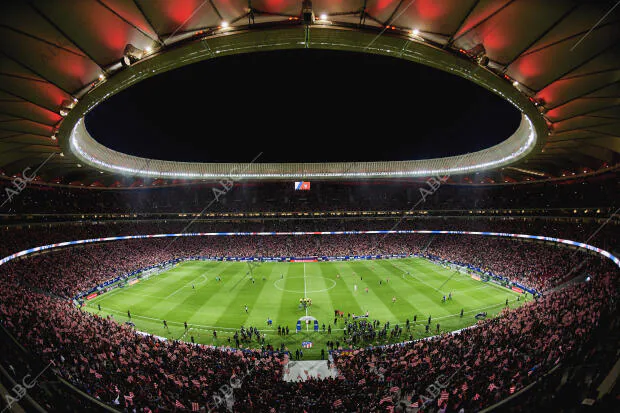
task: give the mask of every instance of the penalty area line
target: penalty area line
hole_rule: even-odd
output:
[[[194,283],[196,279],[197,279],[204,276],[212,270],[213,269],[211,269],[195,277],[189,282],[183,285],[172,293],[167,296],[166,299],[168,299],[176,294],[183,289],[189,285]]]

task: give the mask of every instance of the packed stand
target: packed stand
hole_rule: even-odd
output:
[[[601,315],[608,313],[618,297],[617,271],[606,275],[597,272],[591,282],[550,293],[517,309],[504,311],[498,318],[480,322],[476,328],[408,344],[335,353],[335,363],[341,374],[336,379],[310,380],[302,384],[284,382],[280,380],[287,357],[280,354],[217,349],[207,346],[163,341],[136,333],[128,326],[82,311],[70,303],[41,292],[35,292],[16,279],[0,277],[0,321],[22,345],[48,363],[53,362],[52,370],[100,400],[133,411],[201,410],[261,412],[265,411],[294,412],[304,409],[311,411],[350,411],[367,412],[391,409],[402,402],[429,412],[439,409],[474,411],[494,403],[519,390],[559,363],[586,340],[597,327]],[[234,397],[227,399],[233,406],[216,402],[216,395],[235,378]],[[429,391],[431,384],[440,380],[445,386],[440,395]]]
[[[77,214],[81,213],[198,212],[210,204],[210,211],[224,212],[271,211],[309,211],[324,210],[327,204],[333,210],[408,210],[422,198],[420,188],[430,189],[425,180],[417,182],[409,181],[381,182],[313,182],[311,191],[293,191],[293,182],[281,183],[235,183],[234,187],[223,196],[215,196],[214,189],[222,190],[219,183],[199,183],[166,187],[150,187],[150,182],[145,182],[145,187],[121,190],[106,190],[78,187],[52,187],[33,184],[7,204],[3,212],[15,214],[38,213],[58,213]],[[618,193],[618,182],[614,174],[610,172],[607,176],[573,181],[536,183],[521,185],[498,185],[484,186],[443,184],[433,196],[424,197],[423,209],[442,210],[493,208],[531,208],[602,207],[613,206],[613,199],[606,194]],[[11,186],[11,180],[0,181],[0,185]]]
[[[538,243],[508,240],[479,236],[457,235],[431,235],[408,234],[404,235],[345,235],[269,236],[189,237],[116,241],[62,249],[21,260],[14,260],[0,267],[0,275],[25,283],[31,287],[69,298],[86,291],[108,280],[170,260],[194,257],[270,257],[345,256],[385,254],[415,254],[475,267],[540,290],[550,288],[564,276],[570,273],[569,267],[581,263],[580,271],[594,271],[602,259],[579,252],[568,255],[566,249],[547,246]]]
[[[141,221],[143,220],[82,222],[32,225],[15,225],[2,227],[0,234],[0,258],[31,247],[75,240],[115,236],[189,232],[202,232],[327,231],[374,230],[394,229],[399,230],[453,230],[482,231],[542,235],[585,242],[613,252],[618,246],[618,223],[605,217],[586,220],[579,219],[563,220],[547,218],[451,217],[419,217],[404,219],[397,217],[333,219],[256,219],[252,220],[226,219],[212,219],[191,221],[190,219]]]

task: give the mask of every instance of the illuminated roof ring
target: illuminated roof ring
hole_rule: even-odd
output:
[[[303,27],[289,27],[254,30],[241,30],[235,33],[202,38],[151,56],[117,73],[94,88],[70,111],[64,120],[58,134],[60,145],[83,163],[97,169],[119,174],[151,178],[215,180],[225,178],[252,180],[287,179],[346,179],[393,178],[456,175],[503,167],[518,161],[543,144],[548,132],[544,119],[530,100],[510,83],[476,64],[439,48],[398,36],[383,36],[372,42],[374,34],[360,30],[333,27],[313,28],[312,41],[305,40]],[[518,129],[503,142],[480,151],[450,157],[405,161],[306,163],[214,163],[180,162],[142,158],[117,152],[98,143],[88,132],[84,124],[84,116],[96,106],[115,94],[146,78],[192,63],[221,56],[267,50],[290,49],[294,48],[312,48],[364,52],[397,57],[437,68],[470,80],[507,100],[522,112],[522,119]],[[415,127],[410,132],[415,134]]]

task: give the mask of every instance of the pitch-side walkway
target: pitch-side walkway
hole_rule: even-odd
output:
[[[291,361],[285,366],[283,380],[289,382],[304,381],[310,378],[338,377],[338,372],[332,363],[332,368],[328,369],[327,364],[327,360],[313,360],[311,361]]]

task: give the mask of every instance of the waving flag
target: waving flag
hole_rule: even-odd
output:
[[[379,404],[382,404],[388,402],[388,403],[392,403],[392,398],[391,396],[388,396],[384,397],[384,398],[380,400]]]
[[[440,397],[438,401],[438,405],[439,407],[442,403],[447,401],[449,397],[449,394],[446,390],[442,391]]]
[[[124,397],[125,401],[125,405],[127,406],[129,405],[133,405],[133,395],[131,392],[129,396],[125,395]]]

